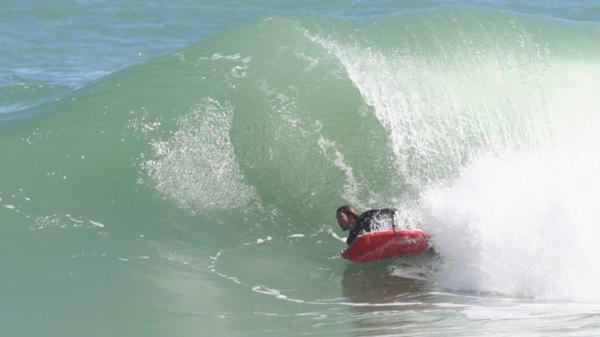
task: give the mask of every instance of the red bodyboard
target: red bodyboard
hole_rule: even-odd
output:
[[[423,230],[385,230],[381,231],[368,232],[357,237],[350,247],[342,251],[342,257],[354,262],[364,262],[400,256],[420,254],[428,249],[429,245],[429,237]]]

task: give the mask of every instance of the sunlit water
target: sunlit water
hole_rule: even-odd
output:
[[[224,2],[217,4],[186,2],[21,1],[0,3],[0,143],[0,280],[0,331],[7,336],[411,336],[592,336],[600,334],[599,243],[598,176],[600,53],[600,7],[594,2],[429,2],[394,4],[386,2]],[[349,202],[359,208],[398,207],[402,225],[423,227],[431,236],[434,250],[423,255],[355,265],[338,256],[345,240],[333,217],[336,207]]]

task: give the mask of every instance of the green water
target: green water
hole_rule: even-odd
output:
[[[462,280],[447,262],[460,252],[449,233],[467,229],[463,234],[476,243],[463,262],[478,271],[491,241],[476,240],[478,219],[469,218],[456,222],[454,215],[437,213],[426,197],[431,189],[449,185],[466,168],[489,172],[470,162],[482,154],[503,158],[508,154],[544,153],[586,132],[595,134],[599,101],[596,91],[600,76],[597,24],[487,8],[452,5],[361,18],[275,15],[260,18],[69,90],[45,86],[41,94],[3,88],[8,103],[33,107],[0,115],[0,206],[2,302],[0,309],[3,334],[14,336],[247,336],[448,335],[562,335],[573,321],[579,328],[573,335],[593,335],[597,330],[597,291],[589,290],[589,299],[545,291],[557,285],[542,272],[532,275],[492,269],[493,273],[511,280],[528,279],[510,289],[474,281],[490,276],[483,272]],[[343,234],[332,219],[336,207],[347,202],[364,208],[398,206],[407,222],[422,221],[442,253],[354,266],[338,256]],[[596,212],[589,209],[564,210],[567,225],[594,237]],[[572,254],[590,257],[575,268],[561,271],[593,283],[598,252],[588,247]],[[474,194],[462,193],[460,203],[486,208]],[[492,255],[492,260],[503,261],[505,255]],[[545,238],[550,241],[560,239],[560,233]],[[540,211],[537,218],[552,217]]]

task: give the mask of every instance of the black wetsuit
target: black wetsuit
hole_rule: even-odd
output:
[[[361,234],[365,232],[370,232],[372,228],[373,224],[380,223],[389,223],[393,225],[395,221],[396,210],[391,208],[386,208],[382,209],[375,209],[367,211],[363,213],[359,216],[358,225],[354,229],[350,231],[348,237],[346,241],[349,247],[355,239]]]

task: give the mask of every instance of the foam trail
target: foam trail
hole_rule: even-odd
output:
[[[243,207],[249,203],[255,195],[254,189],[244,183],[239,166],[235,159],[233,147],[229,138],[233,109],[212,99],[207,99],[190,113],[180,118],[179,123],[179,129],[168,141],[157,141],[153,143],[155,159],[145,161],[142,166],[156,183],[157,189],[164,195],[173,199],[182,207],[194,209],[222,209]]]
[[[337,168],[344,173],[346,182],[343,188],[342,198],[352,204],[362,208],[366,207],[360,202],[359,197],[357,197],[360,186],[355,177],[352,169],[344,160],[344,156],[337,148],[335,142],[327,140],[321,136],[318,140],[317,143],[324,156],[328,156],[333,158],[332,161]]]

